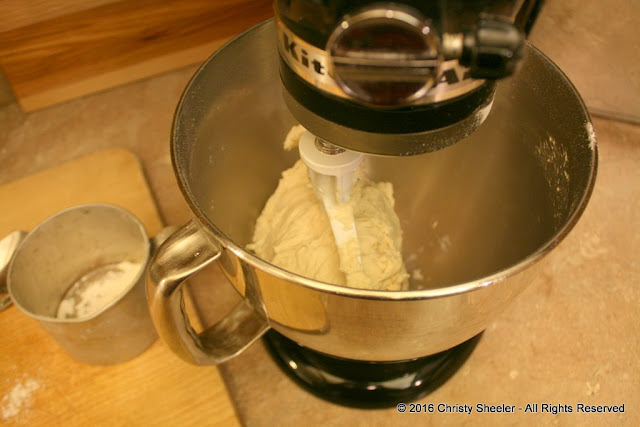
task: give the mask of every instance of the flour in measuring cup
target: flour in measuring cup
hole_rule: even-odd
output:
[[[105,265],[92,270],[83,276],[70,287],[60,303],[57,312],[57,318],[62,319],[82,318],[92,316],[115,300],[129,288],[140,272],[141,264],[126,261]]]

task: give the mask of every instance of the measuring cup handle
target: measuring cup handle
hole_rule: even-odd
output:
[[[0,311],[1,311],[9,307],[12,303],[11,297],[9,296],[7,288],[7,279],[9,266],[14,254],[27,233],[24,231],[15,231],[0,240]]]
[[[151,317],[158,333],[172,351],[186,361],[196,364],[219,364],[233,357],[241,352],[262,335],[269,327],[265,317],[261,315],[244,300],[240,303],[222,320],[210,328],[198,334],[191,326],[185,312],[181,289],[185,280],[211,263],[221,255],[221,248],[218,242],[208,236],[195,220],[191,220],[176,231],[160,246],[153,256],[147,269],[146,285],[147,299]]]

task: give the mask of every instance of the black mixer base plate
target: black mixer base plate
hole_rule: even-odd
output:
[[[447,381],[466,361],[479,341],[481,333],[457,346],[437,354],[411,360],[388,362],[367,362],[338,358],[307,349],[272,330],[265,335],[264,341],[270,353],[282,370],[304,388],[322,398],[341,405],[362,408],[372,408],[395,407],[398,403],[414,401],[432,392]]]

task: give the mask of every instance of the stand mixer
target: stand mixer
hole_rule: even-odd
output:
[[[441,385],[465,362],[489,323],[529,284],[541,259],[563,239],[581,216],[594,186],[598,150],[588,113],[574,87],[548,59],[524,40],[540,2],[490,1],[399,2],[276,0],[275,19],[246,32],[213,55],[194,76],[177,107],[170,150],[178,183],[195,218],[170,237],[156,252],[147,272],[147,300],[159,336],[184,360],[198,364],[223,363],[262,337],[282,370],[310,391],[335,402],[358,407],[387,406],[416,399]],[[331,218],[333,209],[349,197],[354,171],[365,158],[376,178],[394,183],[396,207],[405,235],[403,252],[408,270],[418,267],[429,275],[424,284],[400,291],[381,291],[343,287],[298,275],[265,261],[247,249],[257,217],[283,172],[298,157],[281,149],[284,135],[297,122],[308,131],[301,139],[299,149],[317,193]],[[192,329],[181,305],[182,282],[215,260],[243,300],[221,322],[198,334]],[[351,225],[332,227],[337,241],[354,234]]]
[[[348,199],[356,177],[355,171],[366,155],[411,156],[443,149],[466,137],[483,123],[491,109],[497,79],[512,75],[522,55],[524,34],[506,13],[513,13],[505,2],[486,2],[455,0],[438,2],[408,1],[403,2],[276,0],[274,4],[284,101],[295,118],[307,130],[300,139],[299,152],[307,167],[314,190],[323,203],[329,218],[341,263],[354,256],[362,267],[359,252],[347,252],[348,241],[358,239],[354,217],[339,210]],[[472,339],[447,352],[409,362],[377,364],[340,360],[317,354],[271,331],[266,337],[271,352],[282,368],[307,389],[344,404],[363,406],[397,402],[424,393],[446,379],[469,354],[478,339]]]

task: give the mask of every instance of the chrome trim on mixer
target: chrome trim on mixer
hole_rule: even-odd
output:
[[[278,39],[278,49],[280,56],[295,74],[311,85],[331,95],[344,99],[353,100],[353,96],[346,93],[331,73],[331,56],[329,52],[312,45],[296,35],[286,27],[284,23],[276,17],[275,19]],[[449,100],[469,92],[481,86],[485,80],[473,79],[468,77],[468,69],[460,65],[457,60],[441,61],[436,79],[436,85],[425,91],[424,96],[412,100],[412,104],[417,105],[433,103]]]
[[[315,147],[321,152],[325,154],[333,155],[338,154],[345,152],[346,150],[318,137],[315,137]]]

